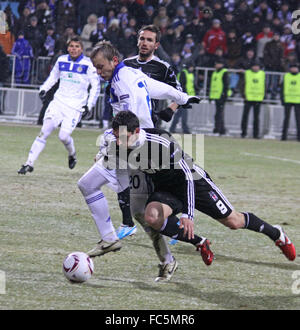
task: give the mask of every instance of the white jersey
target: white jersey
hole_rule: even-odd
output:
[[[154,126],[151,117],[152,108],[151,103],[151,99],[170,99],[180,105],[187,103],[189,96],[185,93],[178,90],[169,85],[153,79],[149,77],[141,71],[130,67],[125,66],[123,62],[120,62],[115,69],[111,81],[111,103],[114,115],[115,115],[120,111],[133,111],[139,119],[141,128],[153,128]]]
[[[83,112],[82,107],[87,105],[90,111],[94,105],[95,105],[100,93],[100,81],[95,68],[89,58],[83,55],[82,55],[74,61],[72,61],[70,55],[62,55],[57,60],[48,78],[40,88],[40,91],[43,90],[47,91],[60,79],[59,87],[54,96],[54,100],[57,100],[71,108]],[[90,91],[88,92],[89,85],[91,85]]]

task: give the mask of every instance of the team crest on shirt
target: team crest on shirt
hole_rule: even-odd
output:
[[[79,65],[77,69],[77,72],[81,73],[83,70],[83,68]]]
[[[209,194],[211,198],[211,200],[212,198],[215,203],[218,199],[218,196],[217,195],[214,191],[210,191]]]

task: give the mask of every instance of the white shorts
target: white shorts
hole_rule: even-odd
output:
[[[99,159],[94,166],[95,169],[100,173],[102,177],[106,179],[107,183],[106,185],[112,190],[117,193],[121,192],[126,189],[129,185],[129,178],[127,170],[114,169],[112,170],[108,169],[103,166],[103,159]]]
[[[81,118],[82,113],[79,111],[69,107],[59,101],[54,99],[49,104],[45,113],[44,120],[47,119],[52,119],[56,128],[57,127],[61,124],[61,129],[66,132],[70,134],[71,134],[76,127]]]

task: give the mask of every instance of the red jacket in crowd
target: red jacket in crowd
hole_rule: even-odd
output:
[[[221,48],[225,54],[227,50],[227,45],[226,36],[225,32],[220,28],[213,28],[209,30],[208,30],[205,35],[203,39],[204,46],[208,54],[215,54],[215,52],[217,48]]]

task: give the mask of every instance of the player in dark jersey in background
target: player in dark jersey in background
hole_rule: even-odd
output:
[[[140,29],[138,35],[138,55],[123,60],[124,64],[133,68],[138,69],[154,79],[165,83],[181,91],[182,91],[181,86],[176,77],[176,75],[171,65],[154,55],[155,51],[159,48],[161,32],[155,25],[149,25]],[[175,102],[165,109],[161,110],[159,108],[159,100],[152,100],[152,119],[156,127],[160,118],[165,121],[170,121],[175,111],[179,107]]]

